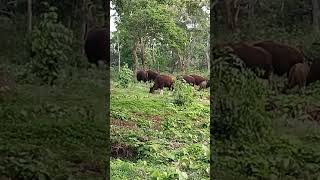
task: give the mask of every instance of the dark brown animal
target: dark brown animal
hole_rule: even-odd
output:
[[[201,76],[192,74],[193,75],[189,75],[195,79],[195,85],[199,86],[199,84],[203,81],[205,81],[205,78]]]
[[[295,48],[282,44],[271,41],[264,41],[260,42],[254,43],[254,46],[260,47],[264,49],[269,52],[272,56],[272,65],[274,69],[274,73],[280,76],[281,76],[286,73],[287,73],[287,77],[289,74],[290,68],[296,64],[299,63],[303,63],[304,61],[304,57],[303,52]]]
[[[307,79],[306,85],[308,85],[316,81],[320,80],[320,59],[314,59],[311,65],[310,64],[310,69]]]
[[[298,85],[300,90],[306,86],[306,83],[307,79],[310,69],[310,67],[308,63],[298,63],[291,67],[289,74],[288,83],[283,91],[284,92],[286,92],[287,89],[290,89]]]
[[[265,79],[268,79],[270,84],[271,83],[273,70],[272,61],[272,55],[261,47],[258,47],[252,46],[246,43],[238,43],[231,45],[232,49],[233,49],[235,54],[242,60],[243,60],[247,67],[255,71],[259,68],[263,69],[265,71],[264,75],[258,77]]]
[[[173,78],[167,75],[160,75],[156,77],[154,84],[150,89],[150,93],[152,93],[156,90],[160,89],[161,91],[164,87],[168,87],[170,89],[168,90],[173,90],[173,86],[174,82]]]
[[[199,91],[203,89],[209,88],[210,86],[210,80],[206,81],[202,81],[199,85],[199,90],[198,88]]]
[[[193,86],[195,85],[195,80],[192,76],[186,75],[182,76],[182,77],[186,82],[187,83]]]
[[[139,70],[138,72],[137,70],[137,75],[136,75],[138,82],[143,81],[143,82],[147,82],[148,80],[148,73],[147,72],[143,70]]]
[[[107,33],[107,29],[105,28],[96,28],[89,31],[86,38],[84,47],[85,51],[87,57],[89,62],[92,63],[96,64],[98,66],[103,63],[104,64],[108,64],[108,58],[107,60],[109,34]]]
[[[149,82],[154,81],[155,81],[156,78],[159,74],[160,73],[150,70],[147,71],[148,75],[148,80]]]

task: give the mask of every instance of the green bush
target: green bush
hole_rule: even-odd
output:
[[[119,86],[126,88],[130,86],[128,85],[132,82],[133,72],[131,69],[129,69],[127,64],[125,64],[121,69],[119,73],[117,74],[117,78],[116,80]]]
[[[265,110],[266,92],[262,83],[258,80],[256,75],[251,71],[245,68],[243,62],[233,56],[227,51],[221,51],[223,52],[218,52],[214,55],[215,61],[211,72],[213,72],[213,92],[212,96],[214,101],[211,106],[214,116],[211,120],[212,122],[213,133],[214,139],[218,139],[223,141],[227,140],[242,139],[253,141],[256,141],[268,135],[271,124],[267,114]]]
[[[193,95],[193,90],[191,86],[187,84],[182,82],[181,80],[177,80],[174,85],[175,90],[173,95],[174,97],[174,101],[172,102],[176,105],[181,106],[186,106],[192,104],[194,100]]]
[[[71,52],[71,48],[73,33],[62,24],[58,20],[58,16],[56,12],[56,8],[52,7],[47,12],[41,15],[40,23],[36,26],[32,32],[31,37],[31,60],[27,67],[33,73],[39,78],[40,78],[43,83],[47,83],[52,85],[61,73],[61,68],[67,64],[68,58]]]

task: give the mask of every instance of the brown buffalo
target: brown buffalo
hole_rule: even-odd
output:
[[[251,46],[250,44],[246,43],[238,43],[231,45],[232,49],[233,49],[235,54],[246,64],[246,66],[254,71],[258,68],[265,70],[265,71],[264,75],[260,76],[261,78],[270,80],[269,81],[270,84],[271,82],[273,70],[272,61],[272,55],[268,52],[262,48],[260,47]]]
[[[87,57],[89,62],[92,63],[96,64],[98,66],[103,63],[108,63],[107,55],[108,49],[108,37],[109,35],[106,28],[96,28],[89,31],[86,38],[84,47],[85,51]]]
[[[203,77],[198,75],[191,74],[193,75],[189,75],[195,79],[195,85],[199,86],[199,85],[201,82],[207,80]]]
[[[199,91],[203,89],[209,88],[210,86],[210,80],[206,81],[202,81],[199,85],[199,90],[198,88]]]
[[[195,85],[195,78],[193,78],[193,77],[188,75],[184,75],[183,77],[182,75],[183,80],[185,80],[185,82],[193,86]]]
[[[151,70],[147,70],[148,76],[148,81],[151,82],[151,81],[155,81],[156,77],[160,74],[159,73]]]
[[[318,80],[320,80],[320,59],[316,59],[312,61],[314,62],[310,65],[310,71],[307,78],[307,82],[306,85],[310,85],[309,84],[314,82]]]
[[[291,67],[298,63],[303,63],[304,61],[304,57],[303,52],[295,48],[282,44],[271,41],[260,41],[262,42],[258,42],[254,43],[254,46],[260,47],[264,49],[269,52],[272,56],[272,64],[274,69],[274,73],[280,76],[281,76],[286,73],[287,73],[287,77]]]
[[[136,76],[138,81],[141,82],[139,81],[147,82],[148,80],[148,73],[147,72],[143,70],[139,70],[138,72],[137,70],[137,75]]]
[[[161,91],[164,87],[168,87],[170,89],[168,90],[173,90],[174,79],[171,77],[167,75],[160,75],[156,77],[154,84],[150,89],[150,93],[152,93],[156,90],[160,89]]]
[[[287,90],[285,89],[290,89],[298,85],[300,90],[306,86],[306,83],[307,79],[310,69],[310,65],[307,63],[298,63],[291,67],[289,74],[288,83],[283,91],[284,92]]]

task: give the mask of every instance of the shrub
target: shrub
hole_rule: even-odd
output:
[[[72,32],[69,30],[62,24],[58,20],[58,16],[56,12],[56,8],[52,7],[47,12],[41,15],[40,23],[36,26],[32,32],[31,37],[31,60],[28,67],[32,73],[33,73],[42,80],[43,83],[49,83],[51,86],[58,77],[61,72],[61,68],[66,65],[69,56],[71,51],[72,38],[73,36]]]
[[[222,54],[214,54],[215,61],[211,72],[213,72],[213,90],[211,95],[213,98],[213,102],[211,107],[214,115],[212,122],[213,133],[214,139],[226,140],[243,139],[251,141],[257,141],[269,134],[270,126],[270,120],[265,110],[266,90],[262,87],[264,87],[253,72],[245,68],[243,62],[233,56],[227,51],[223,51]]]
[[[194,100],[193,99],[193,90],[191,86],[187,84],[182,82],[181,80],[177,80],[174,85],[175,90],[173,96],[174,96],[174,100],[173,103],[179,106],[186,106],[192,104]]]
[[[126,88],[130,86],[128,85],[132,82],[133,72],[131,69],[129,69],[127,64],[125,64],[121,69],[119,73],[118,72],[117,77],[116,81],[117,81],[119,86]]]

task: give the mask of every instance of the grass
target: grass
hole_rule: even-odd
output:
[[[112,144],[111,175],[111,179],[131,179],[133,176],[136,179],[151,179],[155,178],[166,179],[209,179],[209,117],[209,94],[208,90],[199,92],[195,90],[193,92],[194,103],[183,106],[175,106],[174,101],[173,93],[165,89],[163,97],[157,92],[153,94],[149,93],[149,87],[153,84],[133,83],[127,88],[117,87],[117,82],[112,82],[111,91],[111,138]]]
[[[237,141],[227,143],[217,142],[215,145],[218,155],[215,165],[214,174],[217,179],[308,179],[320,179],[320,145],[319,141],[320,133],[319,115],[320,111],[319,97],[319,85],[315,84],[308,87],[302,95],[293,89],[287,95],[274,91],[270,91],[267,96],[268,100],[268,105],[274,107],[267,111],[272,123],[271,126],[272,132],[263,142],[244,142],[240,137]],[[265,117],[266,121],[269,118]]]
[[[0,148],[0,175],[13,178],[23,178],[34,179],[46,176],[55,179],[66,179],[70,178],[79,179],[102,179],[104,174],[106,151],[106,127],[104,113],[105,84],[102,75],[93,71],[85,72],[81,70],[74,70],[74,76],[67,79],[60,79],[59,83],[56,87],[42,86],[34,84],[21,84],[17,83],[16,95],[10,99],[0,104],[0,132],[1,130],[0,139],[1,143]]]

